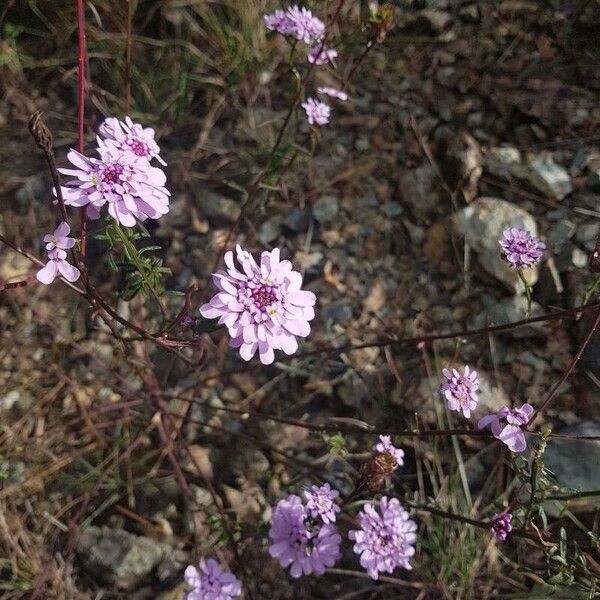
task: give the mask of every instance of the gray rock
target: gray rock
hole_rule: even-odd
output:
[[[472,322],[472,326],[478,328],[496,325],[501,325],[525,319],[527,307],[527,299],[523,296],[515,296],[503,299],[496,303],[492,304],[476,315]],[[529,337],[534,334],[540,334],[546,332],[542,322],[534,322],[519,328],[507,330],[506,334],[516,338],[524,338]],[[541,306],[535,302],[532,302],[531,309],[531,317],[542,312]]]
[[[206,216],[210,218],[222,219],[228,221],[233,222],[240,216],[240,205],[236,201],[213,192],[207,191],[199,200],[200,207]]]
[[[526,178],[531,185],[544,194],[554,198],[557,200],[561,200],[574,190],[569,173],[565,168],[555,163],[550,154],[542,153],[543,154],[532,155],[528,158],[527,165],[529,171]]]
[[[577,227],[572,221],[566,220],[561,220],[554,225],[549,232],[548,237],[548,244],[554,249],[558,249],[575,234]]]
[[[397,202],[387,202],[380,207],[385,216],[389,218],[394,218],[398,216],[403,213],[403,208],[401,204]]]
[[[402,221],[409,234],[411,241],[414,245],[419,246],[423,243],[425,236],[425,232],[423,228],[418,226],[411,222],[407,219],[403,219]]]
[[[21,391],[17,389],[13,389],[0,397],[0,412],[7,411],[13,411],[16,415],[20,416],[26,413],[33,403],[33,399],[27,391]]]
[[[33,204],[44,204],[49,198],[53,198],[51,180],[45,169],[39,172],[26,178],[24,182],[16,191],[14,195],[18,209],[26,209]]]
[[[402,197],[403,204],[409,206],[415,216],[419,219],[426,219],[438,212],[440,205],[440,194],[437,188],[437,177],[432,167],[428,163],[424,163],[415,169],[406,170],[400,174],[399,185]]]
[[[573,247],[571,255],[571,261],[574,266],[578,268],[585,268],[588,263],[588,255],[580,249],[576,247]]]
[[[283,221],[282,215],[275,215],[266,221],[262,224],[259,230],[259,237],[262,242],[267,245],[274,241],[279,235],[281,230],[281,226]]]
[[[335,322],[344,322],[350,320],[353,314],[353,310],[351,301],[347,299],[342,299],[323,306],[321,311],[324,322],[332,321]]]
[[[554,162],[550,153],[530,154],[524,162],[519,150],[511,146],[491,148],[487,151],[484,162],[486,170],[492,174],[503,179],[508,180],[515,178],[526,182],[543,194],[551,197],[560,200],[573,191],[573,187],[570,175],[566,169]]]
[[[591,251],[595,248],[596,241],[600,235],[600,223],[596,222],[591,222],[580,225],[577,229],[576,236],[576,240]]]
[[[295,232],[300,232],[307,230],[310,219],[308,211],[297,208],[293,208],[284,215],[283,220],[283,225]]]
[[[314,204],[312,209],[315,219],[322,224],[330,224],[337,215],[339,211],[339,206],[338,197],[326,195],[320,197]]]
[[[506,262],[502,260],[498,241],[502,238],[502,234],[505,229],[511,227],[516,227],[528,230],[534,237],[538,235],[537,225],[533,217],[522,208],[501,199],[490,197],[483,197],[476,200],[466,207],[452,216],[452,223],[457,233],[463,237],[475,252],[478,261],[482,268],[502,282],[513,292],[519,294],[524,293],[524,287],[517,274],[516,270],[509,267]],[[531,286],[537,282],[539,267],[535,266],[525,271],[525,275]]]
[[[508,146],[490,148],[486,153],[484,159],[484,168],[493,175],[507,180],[513,177],[515,170],[519,168],[522,160],[521,153],[516,147]]]
[[[399,27],[410,32],[421,33],[427,35],[433,35],[440,34],[452,24],[453,20],[451,14],[447,12],[435,9],[429,9],[419,10],[421,11],[407,11],[400,20]],[[444,39],[452,39],[452,35],[448,37]]]
[[[543,461],[545,466],[553,472],[559,485],[574,491],[591,491],[600,489],[600,470],[598,466],[600,462],[600,441],[592,440],[565,440],[549,438]],[[600,421],[583,421],[573,425],[568,426],[556,431],[556,433],[568,435],[577,435],[600,436]],[[571,510],[577,512],[584,512],[589,511],[600,505],[600,497],[590,497],[571,500],[569,505]]]
[[[133,590],[149,579],[162,562],[168,560],[173,548],[167,544],[146,537],[134,535],[120,529],[90,526],[82,530],[77,541],[76,553],[84,568],[106,583],[125,590]]]

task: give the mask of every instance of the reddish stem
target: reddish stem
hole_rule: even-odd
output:
[[[79,152],[83,154],[84,142],[84,122],[85,100],[86,54],[85,16],[83,0],[76,0],[77,23],[78,35],[78,136],[77,147]],[[80,257],[82,265],[85,261],[87,236],[87,209],[84,205],[80,210],[81,236],[81,250]]]
[[[126,42],[125,65],[125,115],[130,115],[131,105],[131,66],[132,44],[132,11],[131,0],[126,0],[127,6],[126,29]]]

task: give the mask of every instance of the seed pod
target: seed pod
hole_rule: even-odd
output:
[[[28,128],[37,145],[46,153],[53,153],[52,147],[53,139],[51,132],[42,119],[42,111],[37,111],[30,116],[28,123]]]

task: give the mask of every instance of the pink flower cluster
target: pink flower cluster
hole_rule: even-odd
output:
[[[470,369],[468,365],[464,369],[464,374],[461,375],[456,369],[443,369],[442,373],[447,380],[440,388],[441,393],[447,401],[449,409],[453,411],[462,411],[463,415],[467,418],[471,417],[471,412],[476,408],[478,401],[478,397],[476,393],[479,388],[480,383],[476,371]]]
[[[505,541],[508,535],[512,530],[512,514],[506,512],[501,514],[494,514],[490,523],[490,530],[499,541]]]
[[[358,515],[359,529],[349,531],[349,538],[354,541],[354,552],[360,555],[360,563],[372,579],[377,580],[381,572],[392,573],[397,566],[410,570],[411,566],[409,560],[415,553],[414,545],[417,537],[417,524],[409,518],[409,514],[396,498],[382,497],[378,506],[374,504],[366,504],[364,508]]]
[[[107,118],[99,128],[97,158],[89,158],[74,150],[70,151],[67,156],[76,169],[60,168],[61,173],[74,177],[61,188],[66,205],[82,207],[87,206],[87,213],[90,218],[98,218],[101,207],[107,204],[109,214],[124,226],[133,227],[137,220],[142,221],[148,218],[157,219],[169,211],[169,193],[165,186],[166,178],[164,171],[158,167],[152,166],[150,161],[154,158],[163,165],[166,164],[159,155],[160,150],[154,139],[154,129],[144,128],[127,117],[124,122],[114,118]]]
[[[392,456],[396,463],[396,467],[403,466],[404,464],[404,450],[401,449],[394,446],[391,440],[391,436],[379,435],[379,442],[373,446],[373,450],[378,453],[386,453]]]
[[[521,428],[528,423],[534,410],[530,404],[526,403],[519,408],[502,407],[495,415],[489,415],[481,419],[478,424],[478,429],[490,428],[494,437],[506,444],[511,451],[517,453],[524,451],[526,448],[526,443],[525,436]]]
[[[508,228],[503,233],[503,239],[499,241],[504,258],[509,265],[518,269],[529,268],[541,260],[546,245],[538,239],[531,235],[530,231],[516,228]]]
[[[185,600],[228,600],[241,595],[241,583],[233,574],[228,571],[223,569],[219,563],[213,559],[206,560],[201,558],[199,564],[199,569],[192,565],[187,567],[184,574],[184,581],[193,589],[185,595]]]
[[[201,316],[210,319],[219,318],[219,323],[227,327],[231,337],[230,346],[240,349],[240,356],[248,361],[258,352],[262,364],[271,364],[274,360],[274,350],[281,350],[291,356],[298,348],[296,337],[307,337],[311,331],[309,321],[314,320],[316,297],[314,293],[302,290],[302,275],[293,269],[289,260],[280,260],[280,250],[263,251],[259,265],[250,253],[244,250],[238,245],[236,249],[236,258],[242,270],[237,269],[232,251],[227,252],[224,258],[227,269],[213,274],[213,281],[219,292],[200,308]]]
[[[320,66],[333,62],[338,55],[337,49],[328,47],[324,42],[325,24],[308,9],[295,5],[285,10],[280,9],[264,16],[265,25],[269,30],[277,32],[283,35],[290,35],[298,40],[310,45],[307,54],[307,62],[313,65]],[[309,97],[302,103],[302,107],[305,111],[308,123],[313,126],[321,126],[327,124],[330,118],[331,108],[328,104],[313,97]],[[347,94],[342,90],[330,87],[319,87],[317,90],[318,94],[325,95],[343,101],[348,99]]]
[[[325,568],[333,566],[341,556],[340,548],[341,538],[336,527],[330,520],[331,512],[325,509],[328,521],[323,518],[323,513],[317,511],[317,518],[312,516],[314,507],[310,509],[302,503],[301,497],[295,495],[291,495],[279,501],[273,511],[271,527],[269,533],[272,542],[269,548],[270,555],[278,560],[283,568],[290,567],[290,575],[295,578],[312,574],[321,575],[325,572]],[[331,500],[331,491],[328,496]]]
[[[52,234],[48,234],[44,236],[45,247],[48,255],[48,261],[44,267],[36,273],[36,277],[42,284],[50,285],[59,274],[69,282],[73,282],[79,279],[80,275],[80,271],[66,260],[67,255],[66,250],[73,248],[75,244],[75,238],[69,237],[70,227],[66,222],[62,222],[55,230]]]

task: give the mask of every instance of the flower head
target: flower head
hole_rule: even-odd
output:
[[[234,254],[230,251],[226,253],[224,258],[227,269],[213,274],[213,281],[219,291],[209,302],[199,309],[204,318],[219,318],[219,322],[227,327],[231,337],[230,346],[240,349],[240,356],[245,360],[249,360],[258,352],[262,364],[271,364],[274,360],[274,350],[281,350],[291,356],[298,348],[296,336],[307,337],[310,332],[309,322],[315,317],[314,306],[317,298],[313,292],[301,290],[302,277],[299,272],[293,271],[289,260],[280,261],[280,250],[276,248],[262,253],[259,266],[250,253],[245,251],[238,245],[236,249],[236,257],[243,270],[238,270],[234,262]]]
[[[313,98],[308,98],[302,105],[306,113],[308,122],[311,125],[323,125],[328,124],[331,110],[328,105]]]
[[[508,533],[512,532],[512,527],[511,523],[512,519],[512,514],[506,512],[501,514],[494,514],[491,520],[491,525],[490,530],[495,536],[498,540],[502,541],[506,540]]]
[[[138,157],[144,157],[148,159],[156,158],[163,166],[167,163],[159,156],[160,148],[154,139],[155,133],[154,129],[135,123],[127,115],[124,122],[112,117],[106,119],[100,126],[98,132],[103,139],[98,139],[99,149],[102,154],[102,148],[116,149],[122,153],[130,153]]]
[[[58,274],[68,281],[73,282],[79,279],[80,275],[80,271],[66,260],[67,253],[62,249],[57,247],[48,250],[48,261],[44,267],[37,272],[36,277],[43,284],[48,285],[52,283]]]
[[[325,524],[336,522],[336,513],[340,511],[340,507],[333,501],[339,496],[339,491],[332,489],[328,482],[321,486],[313,485],[310,490],[307,490],[303,493],[307,500],[306,508],[310,516],[314,519],[320,518]]]
[[[391,440],[391,436],[379,435],[379,442],[373,446],[373,450],[379,453],[386,453],[392,456],[395,461],[397,466],[403,466],[404,462],[403,458],[405,453],[402,449],[396,448],[393,444]]]
[[[444,368],[442,372],[447,381],[440,387],[440,392],[447,400],[449,409],[455,411],[462,411],[463,415],[467,418],[471,417],[471,412],[475,409],[479,400],[476,393],[479,388],[480,382],[475,370],[471,371],[468,365],[464,369],[464,374],[461,375],[456,369],[449,370]]]
[[[330,87],[324,86],[326,87],[318,87],[317,90],[318,93],[337,99],[341,101],[346,101],[348,98],[348,94],[342,90],[336,88]]]
[[[532,236],[530,232],[526,230],[515,228],[508,228],[503,233],[503,239],[498,242],[502,249],[503,257],[511,267],[520,268],[528,268],[539,262],[543,255],[543,251],[546,247],[544,243]]]
[[[396,567],[411,569],[409,558],[415,554],[414,544],[416,540],[417,524],[410,519],[409,514],[403,508],[398,499],[383,497],[380,501],[378,509],[374,504],[367,504],[358,515],[360,529],[349,531],[349,538],[354,541],[354,552],[361,555],[360,563],[372,579],[378,579],[379,573],[384,572],[392,573]]]
[[[241,595],[241,582],[231,573],[223,569],[219,563],[213,559],[206,560],[201,558],[199,564],[199,569],[191,565],[187,567],[184,574],[184,578],[187,584],[194,588],[185,597],[186,600],[228,600]]]
[[[318,18],[307,8],[295,5],[287,9],[286,14],[292,25],[290,32],[298,40],[308,44],[321,38],[325,30],[325,24]]]
[[[324,46],[322,42],[318,42],[310,47],[307,54],[307,62],[320,66],[333,61],[338,55],[337,50]]]
[[[270,14],[264,15],[263,19],[266,27],[271,31],[275,31],[283,35],[288,35],[294,31],[295,24],[286,11],[279,9]]]
[[[52,234],[48,234],[44,236],[43,240],[46,244],[46,250],[60,249],[65,250],[72,248],[75,244],[75,239],[70,237],[69,238],[70,226],[65,222],[61,222]]]
[[[169,192],[164,186],[166,179],[164,172],[160,168],[152,167],[146,158],[137,156],[132,153],[122,153],[117,147],[105,146],[100,159],[86,157],[72,149],[67,156],[76,169],[58,169],[61,173],[75,177],[62,187],[62,192],[66,205],[77,206],[89,205],[93,216],[98,216],[100,207],[108,203],[108,213],[123,225],[129,227],[135,225],[136,219],[141,220],[148,218],[156,219],[169,211]]]
[[[493,436],[507,445],[512,452],[518,453],[526,450],[526,443],[525,436],[521,428],[528,423],[534,409],[530,404],[526,403],[519,408],[514,408],[504,407],[494,415],[489,415],[481,419],[478,423],[479,430],[490,426]],[[502,420],[507,424],[502,427]]]
[[[339,548],[341,542],[341,538],[335,526],[330,524],[311,524],[307,509],[298,496],[292,495],[278,502],[273,512],[272,526],[268,534],[272,541],[269,552],[272,557],[277,558],[281,566],[285,568],[290,567],[290,573],[294,579],[304,575],[315,574],[320,575],[324,573],[326,567],[332,567],[341,555]]]

